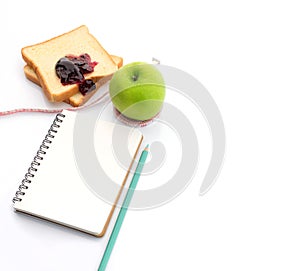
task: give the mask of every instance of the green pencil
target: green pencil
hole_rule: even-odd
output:
[[[139,179],[141,173],[147,157],[149,149],[149,145],[147,145],[143,151],[141,155],[137,166],[131,182],[125,198],[113,229],[107,245],[105,251],[98,269],[98,271],[103,271],[105,270],[111,254],[118,235],[124,219],[129,205],[133,195]]]

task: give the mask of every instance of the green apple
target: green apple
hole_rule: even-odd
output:
[[[113,104],[120,113],[129,118],[137,120],[146,120],[150,119],[159,113],[162,107],[165,96],[165,86],[163,77],[159,70],[153,65],[141,62],[134,62],[124,66],[114,74],[110,82],[109,87],[110,96]]]

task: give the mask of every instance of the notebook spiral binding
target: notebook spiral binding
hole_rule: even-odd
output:
[[[28,189],[29,185],[32,181],[32,178],[34,178],[34,171],[35,173],[40,165],[40,164],[47,152],[45,150],[49,149],[50,146],[49,146],[52,142],[53,138],[55,138],[55,135],[60,127],[60,123],[64,122],[63,121],[63,118],[65,118],[65,115],[61,113],[58,113],[55,118],[52,124],[40,146],[38,151],[33,160],[18,189],[15,194],[15,196],[12,201],[13,201],[13,203],[22,201],[22,196],[24,196],[26,192],[24,190]]]

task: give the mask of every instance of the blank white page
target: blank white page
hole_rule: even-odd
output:
[[[116,200],[134,157],[141,143],[143,137],[139,130],[119,125],[116,130],[116,124],[99,120],[95,128],[94,140],[95,154],[104,173],[103,176],[93,176],[94,180],[109,181],[120,185],[118,190],[109,191],[113,202],[108,202],[100,198],[91,185],[85,179],[78,167],[78,160],[75,159],[73,145],[73,135],[76,112],[66,111],[62,111],[65,116],[56,136],[49,148],[36,172],[28,189],[24,190],[25,195],[21,197],[23,201],[15,202],[14,209],[67,226],[98,236],[103,236],[113,210],[113,204]],[[127,147],[130,155],[125,159],[120,162],[116,156],[116,148],[112,148],[112,140],[114,140],[114,146],[118,146],[116,139],[127,137]],[[113,131],[117,131],[118,136],[113,138]],[[91,157],[84,157],[88,162]],[[121,140],[120,145],[125,141]],[[93,183],[97,186],[97,182]],[[106,182],[98,182],[101,184]]]

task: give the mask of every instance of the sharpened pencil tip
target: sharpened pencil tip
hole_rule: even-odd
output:
[[[149,145],[148,143],[144,149],[145,151],[149,151]]]

